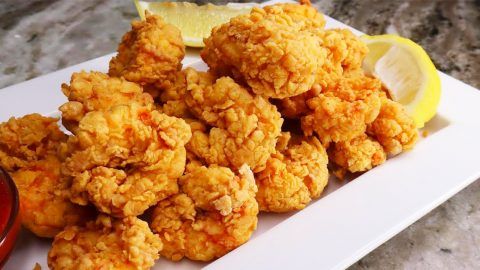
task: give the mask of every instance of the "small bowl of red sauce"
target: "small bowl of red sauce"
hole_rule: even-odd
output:
[[[19,207],[19,194],[14,182],[7,172],[0,167],[0,270],[7,260],[14,246],[20,228]]]

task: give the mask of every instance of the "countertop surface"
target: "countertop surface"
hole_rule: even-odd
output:
[[[131,20],[138,16],[131,0],[94,0],[78,1],[56,0],[8,0],[0,2],[0,88],[20,82],[115,51],[117,44],[124,32],[129,30]],[[321,0],[312,2],[324,13],[368,34],[396,33],[412,39],[423,46],[432,58],[438,69],[475,87],[480,88],[480,0],[414,0],[392,1],[370,0]],[[356,263],[350,269],[478,269],[480,262],[480,181],[477,181]]]

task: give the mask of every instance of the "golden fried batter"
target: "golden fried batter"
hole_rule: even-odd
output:
[[[288,15],[293,22],[302,30],[321,31],[324,27],[326,22],[324,16],[320,13],[314,8],[309,5],[299,5],[295,3],[282,3],[269,6],[265,6],[264,9],[267,14],[277,14],[279,7],[284,14]]]
[[[39,161],[32,161],[26,166],[16,171],[11,173],[11,175],[19,191],[20,199],[22,225],[38,236],[52,238],[61,231],[68,225],[81,225],[93,216],[93,210],[88,208],[71,203],[69,199],[69,184],[60,174],[61,163],[56,156],[49,156]]]
[[[67,136],[60,130],[57,124],[58,119],[48,117],[44,117],[38,114],[30,114],[19,118],[11,118],[6,122],[0,124],[0,165],[6,170],[10,172],[23,167],[28,166],[30,162],[43,159],[49,155],[56,155],[58,149],[59,143],[65,141]]]
[[[107,110],[116,105],[127,104],[131,102],[137,102],[143,105],[153,104],[153,98],[148,94],[143,92],[142,87],[135,83],[129,82],[122,78],[109,77],[108,75],[100,72],[82,72],[78,73],[73,73],[71,78],[70,85],[62,84],[62,91],[69,100],[58,109],[62,112],[62,124],[69,130],[73,132],[78,127],[78,123],[88,112],[102,110]]]
[[[236,83],[230,77],[223,77],[217,80],[210,73],[198,72],[192,69],[187,69],[187,93],[184,100],[192,113],[208,125],[213,126],[208,132],[201,130],[195,130],[187,148],[208,164],[217,164],[223,166],[227,166],[237,169],[245,163],[255,171],[263,167],[266,161],[274,151],[277,138],[280,134],[283,121],[275,106],[271,104],[264,98],[260,96],[252,96],[247,90]]]
[[[168,116],[157,111],[134,103],[127,105],[117,105],[106,111],[97,111],[89,113],[80,121],[78,130],[75,135],[68,140],[72,150],[64,165],[64,173],[72,177],[72,201],[81,205],[91,202],[101,211],[118,217],[139,215],[149,207],[161,200],[177,192],[177,178],[181,176],[184,170],[186,155],[184,146],[191,137],[190,127],[184,120]]]
[[[394,155],[398,154],[404,150],[412,149],[418,138],[418,131],[413,120],[413,118],[408,115],[402,105],[383,96],[381,99],[381,108],[378,116],[373,123],[368,126],[367,133],[376,138],[388,154]]]
[[[173,25],[165,23],[160,16],[146,14],[146,21],[132,21],[132,30],[124,35],[118,49],[118,54],[110,62],[109,75],[117,77],[122,76],[129,81],[135,82],[143,85],[150,84],[167,79],[169,75],[176,72],[181,69],[181,62],[185,54],[185,46],[182,39],[180,31]]]
[[[386,154],[381,145],[375,140],[364,134],[349,141],[336,142],[329,153],[331,160],[343,169],[353,173],[366,171],[385,162],[386,158]]]
[[[182,193],[173,196],[159,203],[154,210],[151,228],[158,233],[164,244],[161,255],[176,262],[184,257],[194,260],[207,261],[220,257],[244,243],[249,239],[257,224],[258,205],[255,199],[256,186],[253,174],[247,165],[241,167],[237,176],[229,168],[213,165],[206,167],[197,164],[190,167],[189,172],[180,179],[179,183],[181,187]]]
[[[297,142],[290,142],[285,149],[274,154],[267,162],[266,168],[262,171],[256,174],[256,180],[258,187],[258,192],[256,197],[261,211],[274,212],[285,212],[302,209],[313,199],[318,198],[326,185],[328,181],[328,171],[327,167],[328,159],[326,151],[318,139],[312,137],[305,139],[297,139]]]
[[[315,27],[323,27],[324,22],[323,17],[312,7],[288,4],[271,6],[263,9],[254,7],[251,13],[233,18],[229,22],[214,28],[209,38],[205,39],[205,46],[200,55],[213,72],[221,76],[228,75],[249,85],[255,93],[268,97],[283,98],[300,94],[309,90],[314,84],[317,71],[324,62],[327,52],[320,45],[321,39],[310,30]],[[302,17],[305,13],[309,17]]]
[[[348,29],[330,29],[322,31],[317,31],[317,35],[322,38],[321,46],[326,49],[328,53],[326,58],[322,65],[317,72],[316,82],[309,91],[299,95],[280,100],[280,111],[284,117],[291,118],[297,118],[303,116],[308,113],[307,101],[312,98],[319,95],[322,91],[322,89],[326,89],[334,87],[342,77],[361,77],[363,74],[361,67],[363,60],[368,52],[366,45]]]
[[[162,248],[162,244],[157,235],[152,233],[147,223],[135,217],[128,217],[121,219],[114,219],[100,214],[96,221],[89,222],[85,227],[73,226],[69,226],[55,237],[52,247],[48,255],[48,266],[53,270],[87,269],[116,270],[144,270],[151,268],[159,257],[158,253]]]
[[[59,175],[61,163],[57,155],[62,143],[66,141],[67,136],[61,132],[57,124],[58,119],[45,117],[38,114],[31,114],[20,118],[12,118],[7,122],[0,124],[0,165],[10,173],[19,191],[21,210],[21,219],[24,226],[38,236],[43,237],[53,237],[67,225],[79,224],[89,217],[89,211],[83,207],[72,204],[69,199],[68,192],[69,183]]]
[[[178,72],[168,80],[162,82],[162,83],[159,87],[159,92],[161,93],[159,97],[161,104],[161,108],[162,112],[168,115],[177,117],[182,118],[193,118],[193,116],[190,112],[186,103],[185,102],[185,96],[187,88],[186,75],[186,71],[184,70]]]
[[[363,76],[353,76],[343,78],[322,91],[319,95],[307,101],[307,105],[312,112],[301,118],[302,128],[306,135],[312,135],[314,131],[319,137],[323,144],[327,145],[331,142],[347,141],[359,136],[365,132],[367,125],[375,120],[380,110],[380,92],[381,84],[379,80]]]

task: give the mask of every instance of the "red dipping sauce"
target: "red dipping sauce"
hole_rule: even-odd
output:
[[[0,270],[8,258],[14,246],[20,228],[19,207],[19,197],[17,189],[11,177],[0,167]]]
[[[0,232],[4,231],[8,222],[9,218],[12,208],[12,195],[9,186],[8,186],[6,181],[0,181]]]

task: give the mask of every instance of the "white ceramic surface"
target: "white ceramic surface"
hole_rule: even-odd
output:
[[[250,269],[344,269],[462,189],[480,176],[480,141],[480,91],[441,73],[443,93],[437,116],[425,128],[431,135],[420,140],[415,149],[389,160],[384,164],[362,175],[353,181],[341,183],[332,178],[324,196],[300,212],[288,214],[260,214],[258,229],[249,242],[210,264],[192,262],[187,259],[175,264],[161,259],[154,269]],[[69,81],[72,72],[83,70],[93,70],[106,71],[111,54],[0,90],[0,123],[11,117],[36,112],[46,115],[58,115],[58,107],[66,101],[60,90],[61,83]],[[31,269],[37,261],[44,269],[48,269],[45,258],[51,241],[41,240],[23,230],[19,242],[4,270]],[[193,66],[199,69],[206,69],[205,65],[198,59],[198,51],[190,50],[184,61],[184,66]],[[327,17],[327,27],[347,27],[339,22]]]

